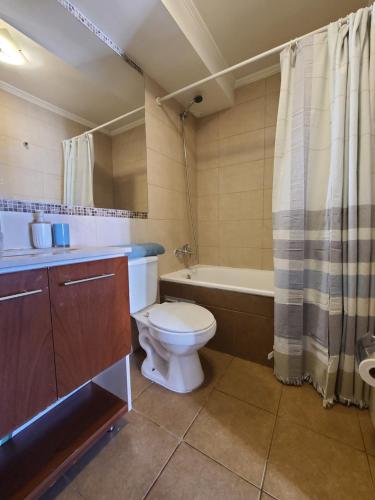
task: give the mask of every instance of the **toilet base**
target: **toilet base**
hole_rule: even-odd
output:
[[[142,375],[152,381],[172,391],[179,393],[188,393],[198,388],[204,382],[204,375],[198,352],[214,336],[216,329],[216,321],[205,330],[184,335],[180,334],[173,334],[169,331],[158,330],[151,325],[148,318],[150,310],[159,305],[154,305],[133,315],[138,327],[140,345],[147,354],[141,368]]]
[[[170,355],[168,361],[155,360],[155,356],[147,356],[142,365],[141,371],[143,376],[156,383],[172,391],[179,393],[188,393],[199,387],[204,382],[204,375],[197,351],[184,356]],[[153,362],[153,360],[158,362]]]

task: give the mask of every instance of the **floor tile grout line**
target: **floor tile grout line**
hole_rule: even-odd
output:
[[[271,437],[267,452],[266,458],[263,470],[261,482],[261,489],[263,492],[263,490],[265,479],[268,463],[270,455],[276,427],[278,418],[278,414],[280,406],[283,393],[283,388],[282,388],[278,402],[273,427],[271,434]]]
[[[292,422],[299,427],[319,435],[326,438],[342,444],[354,450],[368,454],[365,445],[363,435],[362,436],[363,445],[364,445],[363,449],[352,445],[345,442],[340,439],[334,437],[312,428],[302,424],[296,422]],[[282,415],[279,413],[280,407],[283,391],[282,391],[276,414],[277,418],[288,418],[287,414]],[[288,386],[283,384],[283,389]],[[360,423],[359,423],[361,434],[362,434]],[[328,412],[329,410],[324,409]],[[356,417],[359,418],[359,415]]]
[[[365,439],[363,430],[362,428],[360,415],[361,414],[357,413],[357,417],[361,435],[365,451],[366,457],[366,458],[370,472],[370,474],[373,486],[374,492],[375,490],[375,476],[372,470],[372,469],[369,456],[371,455],[367,452],[367,451]]]
[[[134,411],[140,414],[145,418],[165,431],[169,434],[181,441],[183,441],[185,436],[203,408],[206,404],[212,393],[221,379],[224,375],[230,365],[236,357],[232,356],[226,367],[223,370],[217,381],[214,383],[212,388],[208,394],[206,400],[204,401],[191,422],[185,431],[182,436],[180,436],[174,433],[154,420],[148,415],[137,409],[138,408],[133,407],[133,411]],[[151,382],[133,401],[139,398],[138,397],[149,389],[155,383]]]
[[[137,413],[147,420],[161,429],[171,436],[175,438],[180,441],[182,440],[182,437],[174,433],[159,423],[154,420],[148,415],[147,415],[141,411],[135,408],[133,408],[133,410],[136,414]]]
[[[281,390],[277,406],[276,413],[264,408],[257,405],[244,400],[220,388],[216,384],[215,389],[224,394],[232,397],[236,399],[249,405],[264,411],[279,418],[280,417],[284,419],[285,415],[280,415],[279,412],[282,398],[286,385],[279,382],[281,385]],[[339,439],[298,423],[295,424],[303,428],[322,436],[342,444],[351,448],[357,451],[364,452],[368,455],[361,426],[359,421],[359,425],[362,438],[363,445],[363,449],[357,447],[347,443]],[[235,359],[241,359],[236,356],[232,356],[234,357],[228,365],[227,370],[229,367]],[[359,413],[357,415],[358,421],[360,418]]]
[[[373,487],[374,492],[375,490],[375,479],[372,470],[370,462],[369,456],[366,452],[366,458],[369,470],[372,483]]]
[[[185,441],[185,438],[190,429],[200,414],[203,409],[206,405],[211,395],[214,390],[214,386],[211,391],[209,393],[206,400],[203,403],[193,418],[190,424],[189,424],[182,437],[182,440]]]
[[[252,486],[253,486],[259,490],[260,490],[260,486],[258,486],[237,472],[233,470],[226,465],[219,461],[193,445],[189,442],[183,441],[186,445],[198,452],[210,460],[224,468],[236,476]]]
[[[161,468],[159,472],[151,483],[147,491],[142,498],[142,500],[145,500],[150,493],[165,469],[180,446],[181,446],[182,441],[180,439],[175,448],[170,455],[163,466]]]
[[[301,424],[293,421],[293,425],[294,425],[325,438],[340,444],[352,450],[354,450],[361,453],[367,454],[367,453],[366,449],[361,449],[339,439],[328,435],[316,430]],[[289,418],[285,415],[277,415],[277,418],[285,419]]]
[[[278,498],[264,490],[263,488],[261,491],[261,494],[263,494],[263,493],[267,495],[274,500],[279,500]]]
[[[141,395],[153,385],[153,382],[149,381],[151,382],[146,386],[148,387],[143,388],[136,396],[132,398],[132,403],[136,401]]]
[[[223,394],[237,400],[237,401],[241,402],[258,409],[264,411],[270,415],[275,416],[276,418],[276,413],[250,402],[240,398],[236,396],[217,387],[214,387],[214,389]]]
[[[359,413],[357,413],[357,417],[360,430],[361,435],[364,448],[364,449],[367,455],[368,454],[364,434],[361,423],[361,419]],[[367,411],[369,411],[368,409]]]
[[[220,382],[228,368],[230,366],[234,359],[234,357],[232,357],[232,358],[227,365],[220,376],[219,376],[217,381],[214,383],[212,388],[208,394],[207,397],[194,417],[192,421],[186,430],[182,437],[183,442],[184,441],[187,434],[194,423],[200,414],[203,409],[207,404],[218,384]]]

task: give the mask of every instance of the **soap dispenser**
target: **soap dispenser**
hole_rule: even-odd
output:
[[[35,248],[52,248],[52,240],[51,223],[44,220],[44,211],[37,211],[34,215],[34,220],[32,224],[32,234],[33,244]]]

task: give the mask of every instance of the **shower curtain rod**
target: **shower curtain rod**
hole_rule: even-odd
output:
[[[308,36],[320,33],[328,29],[328,25],[320,28],[275,47],[257,55],[243,61],[220,71],[179,89],[162,97],[156,97],[156,101],[158,105],[162,105],[163,102],[189,90],[196,88],[198,86],[225,75],[252,63],[269,56],[282,51],[285,48],[298,42]],[[341,21],[346,22],[350,14],[341,19]],[[372,6],[366,7],[371,13]]]
[[[145,106],[141,106],[114,119],[100,125],[96,126],[96,127],[76,136],[71,139],[75,139],[84,136],[90,133],[94,132],[119,121],[124,118],[132,115],[143,110],[145,110]]]

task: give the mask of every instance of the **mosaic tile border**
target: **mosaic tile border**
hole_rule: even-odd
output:
[[[41,210],[48,214],[71,215],[89,216],[110,217],[122,218],[141,219],[147,219],[149,213],[127,210],[100,208],[76,206],[70,206],[59,204],[16,200],[4,199],[0,199],[0,211],[11,212],[33,213],[37,211]]]
[[[57,0],[58,3],[64,8],[80,22],[89,30],[94,34],[115,52],[119,55],[131,66],[137,71],[141,74],[143,74],[143,70],[133,61],[125,51],[112,41],[110,37],[107,35],[97,26],[91,21],[74,5],[68,0]]]

